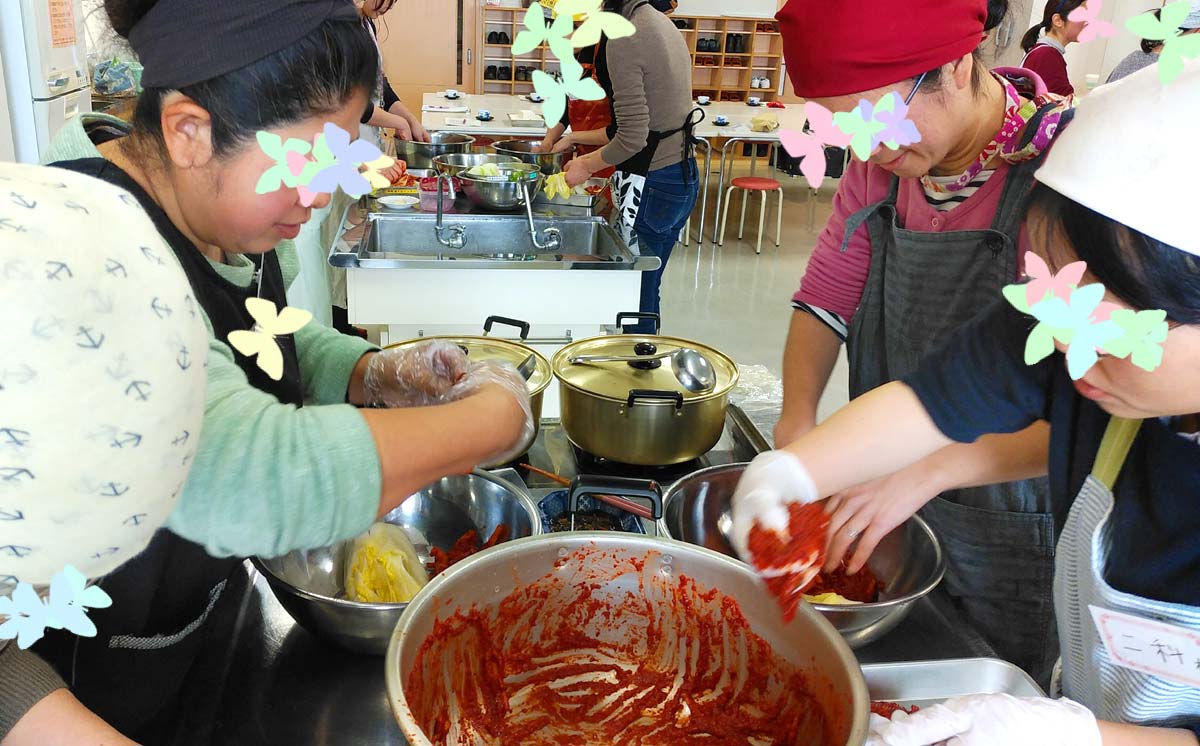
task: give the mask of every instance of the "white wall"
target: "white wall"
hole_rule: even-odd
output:
[[[774,17],[779,3],[775,0],[680,0],[676,13],[683,15],[707,15],[711,16],[728,15]]]
[[[1099,38],[1084,44],[1075,43],[1068,47],[1066,56],[1069,74],[1077,95],[1085,95],[1087,91],[1086,80],[1089,74],[1098,75],[1101,84],[1111,71],[1122,59],[1139,46],[1141,40],[1123,27],[1125,22],[1131,17],[1162,5],[1161,0],[1105,0],[1100,17],[1117,26],[1117,35],[1108,39]],[[1040,22],[1046,6],[1046,0],[1034,0],[1029,21],[1025,28]]]

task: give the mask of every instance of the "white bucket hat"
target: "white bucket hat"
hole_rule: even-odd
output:
[[[1154,65],[1090,93],[1079,102],[1074,120],[1056,139],[1042,167],[1036,173],[1037,180],[1074,201],[1142,233],[1191,254],[1200,256],[1200,231],[1197,227],[1200,185],[1200,59],[1187,60],[1183,73],[1164,86]]]

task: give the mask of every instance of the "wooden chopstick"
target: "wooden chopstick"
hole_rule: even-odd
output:
[[[593,497],[612,506],[626,511],[646,520],[653,520],[653,512],[649,509],[626,498],[616,496],[595,494]],[[566,486],[570,485],[571,481],[557,474],[543,470],[526,463],[520,463],[519,466],[549,479],[561,485]]]

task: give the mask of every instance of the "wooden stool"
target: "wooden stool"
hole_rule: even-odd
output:
[[[719,234],[718,247],[723,245],[732,192],[736,189],[743,190],[742,205],[738,236],[740,240],[743,236],[747,204],[750,198],[750,192],[760,192],[762,196],[760,210],[760,214],[756,255],[761,253],[768,194],[775,191],[779,195],[775,246],[780,246],[782,221],[783,193],[781,183],[774,179],[762,177],[739,177],[732,180],[731,185],[727,190]]]

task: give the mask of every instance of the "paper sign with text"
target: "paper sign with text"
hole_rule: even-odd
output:
[[[1200,631],[1121,613],[1089,605],[1096,626],[1110,659],[1114,664],[1195,687],[1200,687]]]

